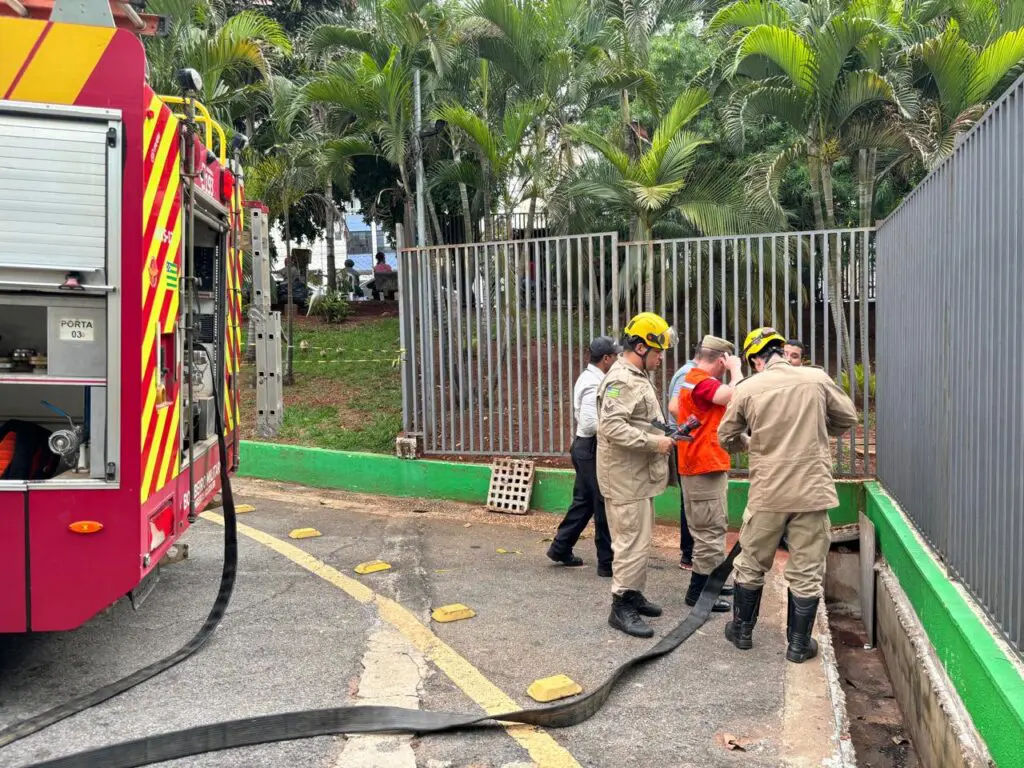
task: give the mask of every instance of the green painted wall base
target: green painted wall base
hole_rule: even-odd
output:
[[[875,525],[882,553],[907,595],[947,673],[999,768],[1024,768],[1024,675],[993,637],[982,620],[951,582],[914,532],[903,513],[877,482],[865,482],[865,514]]]
[[[390,496],[445,499],[480,504],[485,503],[490,481],[490,465],[422,460],[408,460],[384,455],[346,452],[271,443],[243,441],[241,445],[240,476]],[[556,469],[537,469],[530,507],[541,512],[563,513],[570,503],[574,479],[573,471]],[[855,524],[862,504],[860,482],[837,482],[840,504],[830,515],[834,527]],[[728,512],[730,525],[739,529],[746,503],[749,486],[747,480],[732,480],[729,487]],[[679,488],[671,487],[655,501],[656,516],[661,520],[678,522],[680,509]]]

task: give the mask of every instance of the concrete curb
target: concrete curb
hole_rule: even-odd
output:
[[[486,503],[492,467],[485,463],[461,463],[420,459],[410,460],[385,455],[348,452],[263,442],[241,441],[239,476],[318,487],[389,496],[440,499],[479,504]],[[533,510],[563,514],[571,502],[574,474],[571,470],[537,468],[530,503]],[[857,538],[848,531],[858,523],[858,514],[863,502],[862,481],[838,481],[836,485],[841,505],[830,511],[830,518],[838,536]],[[728,512],[730,526],[738,530],[746,506],[749,487],[748,480],[736,478],[729,481]],[[679,488],[672,486],[655,499],[656,516],[661,522],[679,522]]]
[[[845,695],[840,680],[840,674],[833,644],[825,602],[821,600],[816,625],[820,659],[825,676],[827,690],[832,706],[834,725],[832,737],[834,752],[831,758],[822,764],[827,768],[857,768],[857,763],[855,750],[851,736]]]

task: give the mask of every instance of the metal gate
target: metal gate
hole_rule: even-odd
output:
[[[840,230],[620,243],[615,232],[403,249],[399,254],[402,347],[406,350],[403,381],[404,431],[422,436],[425,453],[433,455],[504,455],[551,456],[567,454],[575,428],[571,397],[575,379],[587,364],[590,339],[603,334],[618,338],[630,316],[645,309],[660,313],[676,328],[681,340],[655,376],[666,399],[669,380],[705,332],[725,337],[740,345],[749,328],[771,323],[787,336],[804,341],[808,362],[826,368],[853,395],[865,422],[835,444],[837,471],[848,476],[872,472],[874,443],[867,425],[873,397],[873,377],[864,374],[873,344],[874,257],[872,228]]]

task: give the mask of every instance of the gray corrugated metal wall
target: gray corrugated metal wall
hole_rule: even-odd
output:
[[[946,563],[950,576],[963,582],[1016,650],[1024,649],[1024,353],[1024,196],[1024,77],[1008,91],[961,141],[954,154],[916,188],[877,231],[878,296],[877,301],[878,477]]]

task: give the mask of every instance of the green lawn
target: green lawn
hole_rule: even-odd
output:
[[[285,414],[283,428],[273,441],[332,449],[381,453],[393,453],[395,438],[401,429],[401,392],[400,369],[394,364],[399,355],[399,326],[397,317],[349,319],[339,325],[330,325],[311,319],[297,318],[295,323],[294,384],[285,388]],[[246,438],[255,440],[255,389],[243,389],[243,431]]]

